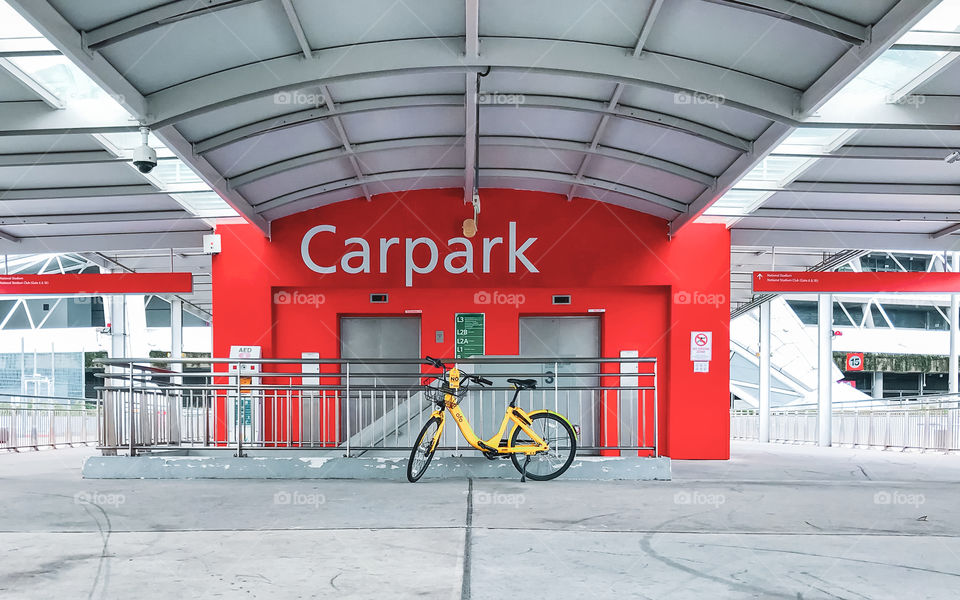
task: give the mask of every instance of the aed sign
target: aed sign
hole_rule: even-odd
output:
[[[864,371],[864,353],[846,353],[846,371]]]
[[[691,343],[690,347],[691,353],[691,361],[697,362],[712,361],[712,331],[693,331],[691,334]]]
[[[322,274],[332,274],[341,271],[349,275],[370,274],[375,268],[380,275],[390,273],[392,269],[403,269],[406,287],[412,287],[415,275],[427,275],[440,267],[450,274],[475,273],[489,273],[506,268],[509,273],[516,273],[520,266],[529,273],[540,273],[525,254],[539,238],[533,237],[519,238],[516,221],[509,221],[507,236],[489,237],[473,240],[463,237],[454,237],[446,240],[447,252],[442,257],[439,242],[429,237],[406,238],[384,237],[376,239],[354,236],[342,240],[342,253],[338,255],[329,253],[329,239],[339,239],[337,226],[328,224],[318,225],[308,230],[301,240],[300,248],[302,261],[312,271]],[[328,252],[317,251],[316,246],[322,240]]]

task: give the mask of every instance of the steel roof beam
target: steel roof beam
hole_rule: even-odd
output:
[[[51,108],[56,109],[62,109],[66,106],[60,98],[31,76],[25,72],[9,59],[4,57],[0,57],[0,68],[12,77]]]
[[[817,9],[788,0],[704,0],[712,3],[766,15],[778,19],[787,21],[837,38],[852,44],[860,44],[868,40],[870,36],[870,29],[860,24]]]
[[[175,221],[185,219],[191,220],[200,218],[184,210],[135,211],[88,213],[73,213],[61,214],[1,216],[7,209],[0,200],[0,226],[63,224],[98,223],[125,221],[149,221],[166,220]]]
[[[151,30],[182,20],[246,4],[261,0],[175,0],[150,9],[143,10],[83,33],[86,48],[96,49]]]
[[[59,56],[61,53],[48,41],[41,37],[30,37],[26,38],[14,38],[0,39],[0,56],[7,58],[38,56]]]
[[[281,0],[281,2],[287,18],[296,37],[305,58],[310,60],[312,52],[304,31],[300,20],[293,5],[292,0]]]
[[[960,230],[960,223],[956,224],[953,224],[949,226],[930,234],[930,239],[939,239],[954,233]]]
[[[94,101],[74,100],[62,109],[56,110],[41,102],[13,102],[3,103],[3,110],[0,114],[0,136],[47,135],[55,135],[103,133],[134,132],[138,130],[138,125],[124,110],[115,110],[111,111],[110,107]]]
[[[365,176],[362,180],[351,178],[327,183],[288,193],[255,205],[257,210],[262,213],[307,198],[342,189],[358,186],[361,182],[370,183],[403,179],[422,179],[428,177],[459,177],[463,174],[460,169],[440,168],[436,169],[417,169],[376,173]],[[683,211],[685,207],[684,203],[645,190],[622,184],[594,178],[584,178],[582,185],[635,197],[677,212]],[[573,184],[574,176],[566,173],[525,169],[481,169],[481,173],[494,178],[500,177],[541,179]]]
[[[83,36],[46,0],[8,0],[8,3],[79,68],[108,93],[135,118],[142,122],[147,121],[148,111],[147,102],[143,95],[99,53],[89,52]],[[221,184],[220,189],[211,182],[222,181],[222,177],[204,160],[194,155],[188,143],[176,129],[172,127],[163,132],[153,131],[159,139],[189,165],[232,207],[265,235],[269,235],[269,226],[239,194],[230,194]],[[163,4],[157,10],[168,8],[173,4],[196,7],[196,0]],[[73,122],[67,121],[59,129],[80,133],[73,126],[75,122],[84,123],[83,119]],[[98,114],[104,103],[99,103],[98,109],[92,113]],[[66,113],[67,109],[53,112],[57,114]],[[103,133],[103,128],[98,128],[94,133]],[[209,5],[219,0],[207,0]],[[142,16],[151,10],[137,13]],[[78,107],[79,112],[83,115],[83,109]]]
[[[833,220],[878,221],[911,222],[960,222],[960,212],[928,211],[891,211],[792,208],[788,209],[778,208],[760,208],[747,215],[737,214],[717,214],[711,213],[710,217],[735,217],[741,219],[771,218],[780,219],[813,219],[822,221]]]
[[[358,180],[362,180],[364,175],[348,137],[348,135],[338,114],[329,89],[325,84],[320,89],[325,105],[336,130],[334,136],[338,137],[346,156],[352,167]],[[368,202],[371,201],[372,197],[366,185],[361,183],[361,189]]]
[[[653,30],[656,19],[664,4],[664,0],[653,0],[649,10],[642,26],[632,53],[634,57],[639,57],[644,50],[646,42]]]
[[[520,109],[532,108],[608,114],[612,117],[641,122],[655,127],[667,129],[695,137],[742,152],[751,150],[752,142],[720,130],[689,120],[662,113],[620,105],[611,110],[608,103],[591,100],[534,95],[525,95],[525,103],[516,107]],[[244,125],[193,143],[195,152],[203,154],[242,140],[328,118],[333,115],[325,108],[312,108]],[[415,96],[362,100],[338,104],[336,114],[341,116],[386,110],[394,110],[416,107],[458,107],[464,105],[462,95],[423,95]],[[488,105],[488,110],[502,107],[498,105]],[[515,109],[511,106],[503,108]]]
[[[485,147],[501,146],[524,147],[532,150],[585,152],[596,156],[614,159],[659,170],[708,186],[714,182],[714,178],[708,174],[674,163],[642,154],[594,144],[587,145],[578,141],[516,136],[482,136],[481,141]],[[328,161],[346,158],[349,154],[341,148],[332,148],[276,162],[229,178],[228,185],[233,189],[283,172]],[[447,147],[461,144],[465,139],[461,136],[430,136],[424,137],[376,141],[352,145],[352,153],[357,155],[366,153],[423,147]]]
[[[775,230],[761,229],[734,228],[730,230],[732,245],[746,245],[785,246],[801,248],[837,249],[882,248],[890,250],[955,251],[960,250],[960,238],[947,236],[936,239],[925,233],[875,232],[849,231],[820,231],[779,229]]]
[[[890,146],[844,146],[830,152],[774,151],[770,156],[777,156],[803,158],[832,159],[887,160],[942,161],[954,149],[947,147],[912,147]]]
[[[953,52],[960,51],[960,32],[955,32],[911,31],[902,36],[898,42],[893,46],[893,49],[903,50],[940,51]]]
[[[792,121],[801,99],[800,92],[790,87],[754,76],[694,60],[659,54],[656,60],[638,61],[614,47],[569,41],[511,38],[488,38],[483,40],[484,51],[481,59],[461,55],[460,38],[427,38],[377,42],[316,51],[312,61],[304,61],[295,56],[286,56],[224,70],[169,87],[149,95],[150,124],[166,125],[241,102],[311,85],[393,74],[482,70],[487,67],[583,76],[588,78],[654,87],[672,92],[706,95],[724,104],[774,120]]]
[[[210,228],[201,230],[159,233],[152,231],[103,234],[97,233],[70,235],[44,236],[21,238],[18,242],[0,241],[0,250],[10,254],[96,251],[105,249],[120,250],[164,247],[183,248],[202,248],[202,235],[210,233]]]
[[[134,184],[129,185],[92,186],[82,187],[34,188],[17,188],[0,190],[0,200],[34,200],[73,199],[122,196],[148,196],[197,193],[209,193],[209,189],[191,189],[188,185],[181,188],[169,187],[165,189],[159,189],[149,184]]]
[[[112,163],[125,161],[125,159],[118,158],[103,150],[92,150],[86,151],[51,152],[45,153],[0,154],[0,167],[29,167],[43,165],[97,164],[102,163]]]
[[[262,218],[242,195],[228,187],[224,178],[205,158],[196,154],[191,145],[176,128],[171,126],[166,128],[156,129],[153,132],[161,142],[173,151],[186,163],[192,166],[197,175],[230,206],[240,215],[259,229],[264,235],[269,236],[270,226],[268,222]]]
[[[897,103],[881,103],[857,106],[854,118],[850,109],[842,107],[827,107],[821,110],[800,127],[825,128],[911,130],[960,130],[960,96],[934,96],[909,94]]]
[[[795,181],[785,186],[774,185],[764,182],[743,181],[739,184],[738,189],[773,192],[817,193],[844,194],[939,196],[951,196],[960,195],[960,185],[903,183],[840,182],[806,181]]]
[[[939,4],[939,0],[899,0],[870,30],[870,40],[861,45],[850,48],[803,93],[797,110],[792,115],[797,122],[808,119],[842,88],[874,61],[917,22]],[[675,235],[692,222],[728,191],[788,137],[796,129],[783,122],[774,122],[757,140],[752,151],[741,156],[719,177],[717,186],[702,193],[689,207],[687,212],[676,217],[670,224],[671,235]]]
[[[464,204],[472,202],[473,191],[479,185],[476,179],[479,140],[478,121],[479,113],[478,109],[479,75],[468,71],[465,76],[464,111],[464,166]],[[464,52],[465,58],[475,61],[479,59],[480,51],[479,28],[479,0],[465,0],[465,29]]]

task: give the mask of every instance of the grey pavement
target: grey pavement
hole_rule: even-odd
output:
[[[553,598],[960,598],[960,456],[758,444],[735,442],[731,461],[673,461],[674,481],[597,481],[427,480],[414,484],[386,481],[336,480],[81,480],[80,465],[91,448],[0,455],[0,598],[462,598],[534,597]]]

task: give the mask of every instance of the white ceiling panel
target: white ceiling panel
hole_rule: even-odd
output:
[[[822,33],[816,32],[793,23],[745,10],[733,10],[729,7],[698,0],[671,0],[664,5],[648,44],[649,50],[675,56],[682,56],[778,82],[799,89],[808,88],[824,70],[824,66],[832,64],[849,48],[848,44]],[[754,35],[736,35],[736,31],[751,31]]]
[[[577,111],[565,111],[526,107],[527,106],[484,105],[481,110],[480,127],[481,135],[532,137],[562,139],[584,142],[589,142],[592,138],[601,118],[600,114]]]
[[[723,99],[718,97],[695,96],[684,92],[671,92],[650,87],[626,86],[621,99],[621,105],[649,110],[686,119],[742,138],[751,140],[757,138],[769,126],[770,121],[734,107],[725,105]]]
[[[528,95],[557,96],[587,99],[608,102],[613,93],[617,83],[579,77],[565,76],[528,71],[502,70],[492,70],[489,74],[481,79],[481,91],[487,103],[500,102],[512,102],[522,103],[526,100],[516,95]]]
[[[831,159],[826,158],[818,161],[801,175],[799,180],[808,181],[823,181],[883,183],[960,184],[960,167],[942,161],[890,160]]]
[[[346,158],[337,160],[328,161],[288,171],[256,181],[240,188],[241,194],[253,203],[257,204],[285,194],[314,186],[326,182],[336,181],[354,177],[355,173]]]
[[[361,143],[377,140],[427,136],[462,134],[464,126],[464,112],[463,108],[446,107],[442,108],[411,108],[346,115],[341,118],[352,143]]]
[[[332,82],[329,87],[334,102],[341,103],[373,98],[391,98],[407,96],[455,94],[462,95],[464,87],[464,73],[418,73],[414,74],[388,75],[381,77]]]
[[[43,135],[27,136],[23,135],[11,136],[0,136],[0,154],[46,153],[51,152],[67,152],[91,150],[102,150],[103,146],[98,143],[90,135],[68,134],[62,135]]]
[[[229,177],[289,158],[327,149],[341,147],[341,143],[334,130],[331,122],[326,120],[308,123],[294,128],[280,130],[256,137],[243,140],[225,147],[209,152],[205,156],[220,172]]]
[[[416,169],[456,168],[462,169],[464,165],[464,151],[462,145],[457,146],[443,146],[431,147],[427,146],[378,152],[368,152],[357,155],[357,159],[364,174],[376,178],[376,173]]]
[[[144,181],[129,164],[116,163],[91,164],[78,168],[72,165],[43,165],[26,168],[18,167],[0,167],[0,189],[24,189],[91,186],[128,185],[144,184]]]
[[[623,119],[613,119],[600,140],[603,145],[648,155],[691,167],[704,173],[719,174],[737,158],[738,153],[701,138],[683,134],[678,134],[669,130],[639,122]]]
[[[634,47],[651,4],[650,0],[609,0],[585,3],[580,0],[528,0],[522,3],[511,0],[484,0],[481,4],[480,35],[498,37],[529,37],[592,42],[623,47]]]
[[[462,3],[445,0],[418,0],[414,2],[399,2],[392,0],[351,0],[347,2],[332,0],[297,0],[294,5],[312,48],[326,48],[388,40],[454,36],[464,36],[464,9]]]
[[[623,161],[594,158],[589,164],[585,175],[649,191],[668,198],[686,203],[690,202],[705,189],[704,185],[668,173],[638,164],[631,164]]]
[[[261,1],[247,4],[167,24],[108,46],[103,51],[104,56],[132,83],[142,92],[146,94],[210,73],[275,57],[298,52],[298,45],[279,2]],[[261,72],[264,77],[271,77],[269,66],[264,65]]]

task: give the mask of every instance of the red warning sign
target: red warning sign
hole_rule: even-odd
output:
[[[846,353],[846,371],[864,371],[864,353]]]

